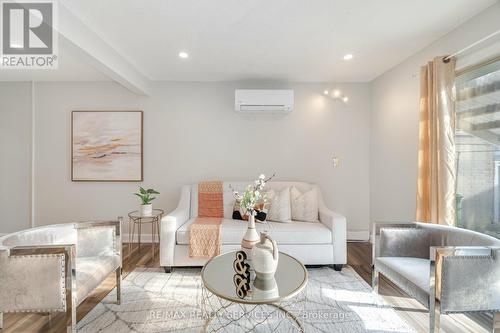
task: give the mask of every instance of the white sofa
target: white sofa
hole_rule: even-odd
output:
[[[267,182],[266,189],[282,190],[287,187],[296,186],[300,191],[304,191],[316,188],[318,192],[319,207],[318,222],[312,223],[294,221],[290,223],[285,223],[268,221],[267,223],[256,223],[257,231],[267,229],[272,238],[277,241],[280,251],[287,253],[297,258],[307,265],[333,265],[334,269],[341,270],[342,265],[346,263],[346,221],[345,217],[328,209],[325,205],[318,186],[302,182]],[[160,264],[164,267],[166,272],[170,272],[172,267],[187,266],[204,266],[206,259],[193,258],[189,257],[189,227],[198,215],[198,184],[183,186],[177,209],[162,218],[161,225],[160,256]],[[242,237],[247,227],[247,221],[232,220],[233,207],[235,201],[232,188],[241,191],[252,181],[225,181],[223,185],[224,219],[222,225],[222,253],[239,249]]]
[[[118,221],[86,222],[45,226],[26,230],[0,237],[0,331],[3,326],[3,312],[37,312],[41,313],[66,312],[67,332],[76,332],[76,307],[83,302],[92,291],[109,275],[114,272],[116,276],[117,286],[117,300],[120,304],[120,292],[122,259],[121,254],[122,247],[121,238],[121,217]]]

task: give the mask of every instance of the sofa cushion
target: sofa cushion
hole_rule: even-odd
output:
[[[290,191],[288,187],[280,191],[270,190],[265,193],[265,194],[269,203],[269,210],[267,218],[269,221],[282,222],[287,223],[292,222],[292,217],[290,195]]]
[[[292,186],[290,190],[291,212],[293,220],[309,222],[314,222],[318,220],[319,205],[318,201],[317,192],[316,188],[312,188],[311,190],[304,192],[299,191],[295,186]]]
[[[410,257],[377,257],[375,265],[379,272],[387,277],[410,296],[416,299],[424,305],[428,307],[430,284],[430,260]]]
[[[116,255],[112,256],[82,257],[76,259],[76,277],[77,299],[77,306],[109,275],[117,268],[121,266],[121,262],[120,256]]]
[[[331,230],[322,223],[295,222],[291,223],[284,223],[267,221],[267,223],[256,223],[256,228],[258,232],[268,230],[271,237],[279,244],[332,244],[332,237]],[[247,227],[248,222],[240,220],[224,219],[222,225],[221,234],[222,232],[222,245],[235,244],[240,244],[241,241]],[[195,219],[190,219],[177,230],[176,235],[177,244],[189,245],[189,226],[193,223]]]

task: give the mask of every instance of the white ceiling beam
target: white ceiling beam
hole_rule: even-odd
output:
[[[150,95],[150,79],[147,77],[90,28],[60,2],[58,4],[58,24],[57,29],[59,33],[59,43],[64,43],[65,47],[71,48],[77,56],[102,73],[135,93],[142,95]]]

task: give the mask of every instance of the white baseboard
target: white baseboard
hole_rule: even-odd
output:
[[[141,244],[144,243],[151,243],[152,241],[152,234],[144,234],[144,232],[141,236]],[[123,234],[122,237],[122,243],[128,243],[129,241],[129,234]],[[138,242],[138,238],[136,233],[134,236],[133,243],[137,243]],[[159,243],[157,235],[155,238],[155,243]]]
[[[347,240],[350,241],[369,241],[370,235],[370,234],[369,230],[360,230],[352,231],[348,230],[347,233]]]

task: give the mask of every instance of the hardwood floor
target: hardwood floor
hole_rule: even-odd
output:
[[[387,302],[393,306],[400,316],[419,332],[427,332],[428,315],[427,310],[416,301],[406,296],[396,287],[382,277],[380,283],[379,292]],[[50,316],[39,314],[4,314],[4,329],[1,333],[22,332],[50,332],[65,333],[65,328],[64,314],[54,314]],[[123,279],[137,267],[159,267],[159,260],[158,247],[156,247],[155,257],[153,258],[150,244],[143,244],[139,253],[137,244],[133,245],[131,254],[128,250],[127,243],[123,248]],[[371,284],[371,244],[361,242],[357,243],[348,243],[348,263],[367,283]],[[486,332],[487,322],[477,322],[463,315],[454,315],[452,316],[443,316],[442,323],[442,332],[451,333],[467,332],[474,333]],[[91,296],[77,308],[77,320],[81,319],[115,287],[115,279],[113,273],[102,285],[95,290]]]

